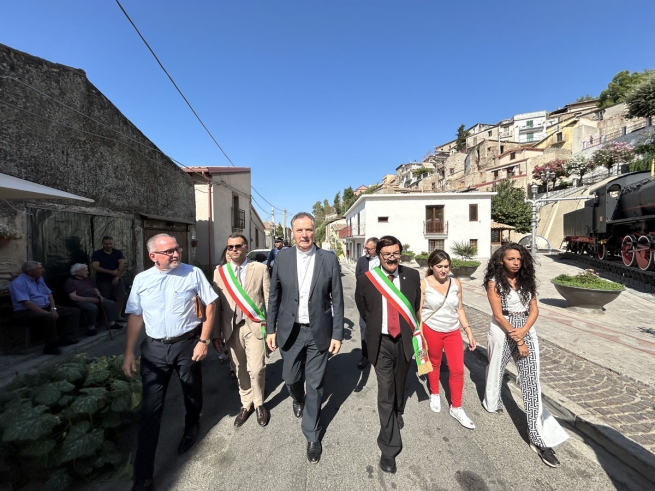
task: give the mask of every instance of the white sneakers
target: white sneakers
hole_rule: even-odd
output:
[[[457,420],[460,424],[466,428],[470,429],[474,429],[475,425],[468,417],[462,407],[455,408],[451,406],[449,412],[451,416]]]
[[[440,398],[439,394],[431,394],[430,399],[430,408],[433,412],[438,413],[441,411],[441,405]]]

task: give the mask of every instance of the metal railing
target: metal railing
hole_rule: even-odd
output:
[[[245,210],[239,209],[231,208],[232,222],[232,228],[234,229],[245,230]]]
[[[427,234],[448,234],[448,222],[439,221],[435,221],[429,220],[431,221],[423,221],[423,231],[424,235]]]

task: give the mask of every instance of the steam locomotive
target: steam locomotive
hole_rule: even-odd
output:
[[[601,260],[619,254],[627,267],[638,267],[642,270],[646,271],[655,269],[655,177],[649,172],[632,172],[602,182],[590,189],[589,194],[594,196],[585,202],[585,207],[563,215],[565,240],[567,244],[567,252],[594,254]]]

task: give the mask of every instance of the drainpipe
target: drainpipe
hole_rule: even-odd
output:
[[[208,172],[202,172],[203,176],[207,182],[208,198],[208,263],[211,268],[213,265],[212,249],[213,235],[213,230],[212,207],[212,181],[211,177]]]

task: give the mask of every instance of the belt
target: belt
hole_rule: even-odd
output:
[[[293,323],[296,325],[303,328],[309,328],[310,326],[310,324],[308,323]]]
[[[159,339],[153,338],[149,336],[148,337],[151,341],[155,341],[164,344],[172,344],[183,341],[191,339],[198,336],[198,329],[200,325],[199,323],[198,326],[195,327],[190,331],[179,336],[173,337],[168,337]]]

